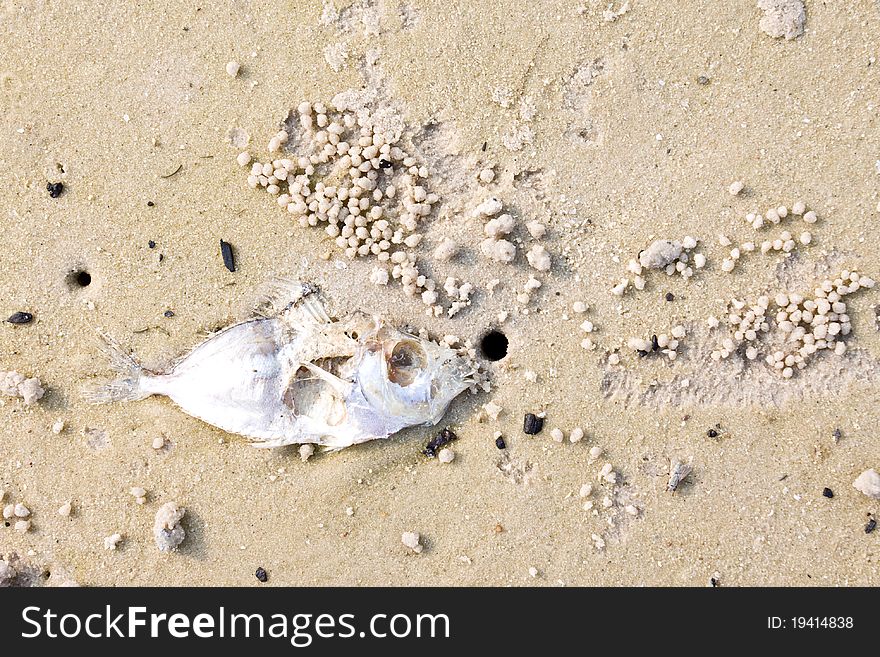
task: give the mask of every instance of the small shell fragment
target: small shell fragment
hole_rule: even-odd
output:
[[[417,554],[423,551],[424,547],[421,543],[421,538],[418,532],[403,532],[401,539],[403,544]]]
[[[854,480],[853,485],[858,491],[871,498],[876,499],[880,499],[880,475],[873,469],[868,469],[863,472]]]

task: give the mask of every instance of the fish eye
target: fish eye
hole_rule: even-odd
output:
[[[395,345],[391,352],[386,358],[389,380],[403,387],[412,384],[420,372],[427,364],[427,355],[423,348],[416,342],[411,340],[402,340]]]

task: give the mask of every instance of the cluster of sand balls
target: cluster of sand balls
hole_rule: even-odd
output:
[[[733,338],[723,338],[720,348],[711,352],[711,358],[716,361],[728,358],[738,345],[744,342],[751,343],[746,347],[745,354],[750,361],[758,357],[758,349],[753,343],[757,340],[760,333],[769,331],[770,327],[766,317],[770,302],[769,297],[763,296],[758,298],[756,303],[747,307],[745,302],[734,299],[730,302],[728,309],[728,323],[733,330]],[[717,328],[720,323],[714,316],[708,323],[710,328]]]
[[[804,222],[811,225],[817,222],[818,218],[814,210],[807,211],[805,204],[801,201],[796,201],[790,210],[784,205],[770,208],[764,213],[750,212],[744,218],[756,231],[767,225],[779,225],[781,221],[790,215],[801,216]],[[785,254],[791,253],[796,247],[798,243],[805,246],[812,242],[812,232],[805,230],[795,237],[791,232],[786,230],[781,232],[775,239],[763,240],[760,245],[760,252],[766,255],[772,251],[781,252]],[[745,242],[731,249],[728,257],[723,260],[721,266],[722,271],[728,273],[732,272],[743,254],[752,252],[756,250],[755,242]],[[723,235],[718,239],[722,246],[728,246],[732,243]]]
[[[373,256],[381,263],[391,263],[391,278],[401,281],[406,292],[412,296],[420,295],[432,315],[441,314],[435,282],[419,273],[416,259],[408,250],[418,248],[423,236],[416,232],[420,221],[431,214],[440,198],[428,190],[429,171],[402,147],[399,135],[378,131],[369,116],[316,103],[302,102],[296,109],[301,134],[296,140],[300,153],[291,154],[291,134],[282,129],[269,141],[268,151],[277,158],[266,162],[252,162],[249,153],[241,153],[237,160],[242,167],[252,164],[247,181],[251,189],[263,188],[304,227],[321,226],[348,258]],[[374,273],[373,280],[386,285],[389,277]]]
[[[640,252],[637,259],[631,259],[627,266],[628,272],[634,276],[633,280],[625,278],[612,288],[612,293],[616,296],[622,296],[631,283],[635,289],[641,291],[646,287],[646,280],[643,275],[646,269],[651,270],[664,270],[669,277],[677,274],[686,279],[691,278],[694,274],[694,270],[704,268],[707,261],[705,256],[701,253],[690,253],[697,247],[698,239],[687,235],[682,241],[661,239],[655,241],[645,249]]]
[[[670,330],[670,334],[665,333],[654,335],[648,340],[637,337],[631,337],[627,342],[627,346],[637,352],[639,356],[643,357],[656,352],[661,353],[667,356],[669,360],[675,360],[678,355],[677,350],[682,339],[686,336],[686,328],[682,325],[676,325]]]
[[[16,371],[12,371],[6,372],[0,371],[0,396],[21,397],[26,405],[34,404],[44,396],[45,392],[38,378],[29,378]]]
[[[769,316],[771,307],[776,307],[775,326],[770,345],[771,351],[764,359],[785,378],[791,378],[796,370],[804,369],[813,355],[822,351],[831,351],[840,357],[846,352],[847,346],[843,339],[851,333],[852,327],[844,298],[862,288],[873,288],[875,281],[856,272],[844,270],[837,278],[824,280],[813,292],[812,296],[796,293],[779,293],[773,298],[762,296],[748,309],[743,302],[734,300],[728,318],[730,326],[734,329],[733,339],[724,338],[721,348],[712,352],[711,356],[715,361],[725,358],[744,342],[750,343],[744,354],[750,360],[758,359],[759,353],[756,343],[759,334],[770,332]],[[710,320],[710,326],[717,326],[719,322]]]

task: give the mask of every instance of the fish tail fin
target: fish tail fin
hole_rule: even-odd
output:
[[[100,348],[108,358],[112,369],[118,373],[118,377],[106,383],[92,384],[85,387],[81,393],[87,403],[100,404],[121,401],[133,401],[142,399],[153,394],[143,389],[144,368],[134,356],[125,351],[115,339],[104,333],[99,333]]]

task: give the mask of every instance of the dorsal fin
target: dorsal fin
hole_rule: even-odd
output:
[[[319,288],[315,284],[285,279],[275,279],[266,283],[260,296],[254,304],[252,310],[257,317],[266,318],[272,318],[284,315],[291,315],[295,322],[310,322],[322,324],[331,322],[319,298]]]

